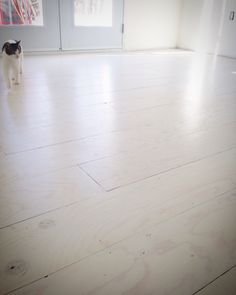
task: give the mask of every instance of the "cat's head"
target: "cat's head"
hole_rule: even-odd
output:
[[[2,50],[3,51],[8,55],[15,56],[13,57],[19,58],[21,52],[21,48],[20,43],[22,41],[16,41],[14,42],[7,42],[3,45]]]

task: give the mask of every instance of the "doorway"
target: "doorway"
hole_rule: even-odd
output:
[[[0,40],[1,44],[10,39],[22,40],[25,51],[75,50],[100,49],[118,49],[122,48],[123,0],[24,0],[2,0],[0,3]]]

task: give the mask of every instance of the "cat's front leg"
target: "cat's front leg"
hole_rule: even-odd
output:
[[[20,72],[17,72],[16,76],[15,85],[19,85],[20,83]]]
[[[7,84],[7,88],[10,89],[11,87],[11,83],[10,79],[7,79],[6,84]]]
[[[3,73],[4,79],[6,83],[8,89],[12,88],[11,87],[11,81],[8,67],[5,65],[3,67]]]
[[[18,85],[20,84],[20,65],[18,62],[18,64],[14,66],[13,70],[15,83],[13,84]]]
[[[21,53],[20,60],[20,74],[23,74],[23,56]]]

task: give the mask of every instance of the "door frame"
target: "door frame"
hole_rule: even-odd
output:
[[[123,8],[122,10],[121,25],[121,43],[119,48],[78,48],[71,48],[67,49],[63,48],[62,24],[61,7],[61,0],[42,0],[43,8],[43,14],[44,22],[43,26],[17,25],[12,25],[0,26],[0,43],[2,46],[4,42],[10,39],[22,40],[22,44],[25,52],[53,52],[76,51],[103,51],[124,50],[124,11],[125,1],[121,0]],[[54,21],[52,18],[52,5],[56,5],[57,9],[54,9]],[[51,28],[54,33],[52,32],[48,35],[46,31],[52,26]],[[49,6],[46,5],[50,5],[51,9],[47,9]],[[45,44],[41,46],[42,42]]]

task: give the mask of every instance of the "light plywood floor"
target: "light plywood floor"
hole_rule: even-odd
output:
[[[145,52],[101,54],[73,54],[34,56],[25,56],[23,83],[7,91],[1,77],[0,85],[0,294],[67,295],[80,295],[84,294],[109,295],[131,294],[138,295],[232,295],[236,293],[236,60],[220,57],[205,56],[182,51],[160,52]]]

